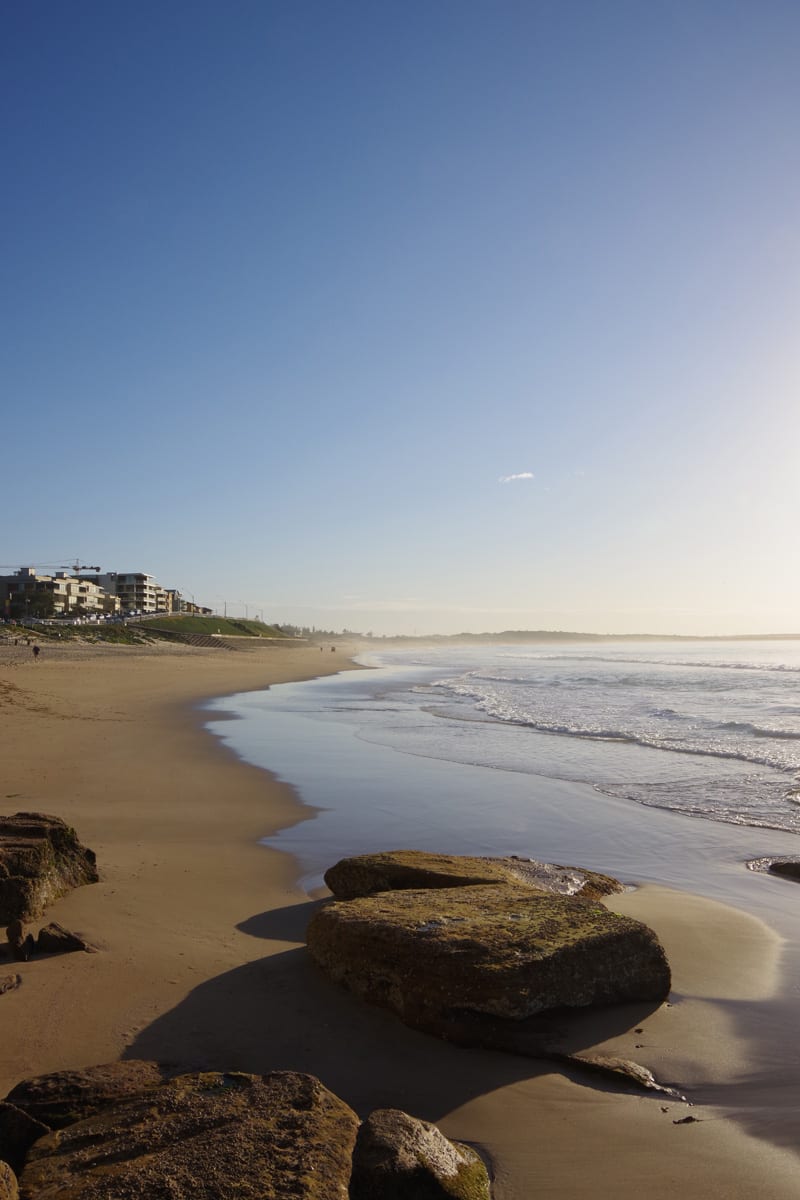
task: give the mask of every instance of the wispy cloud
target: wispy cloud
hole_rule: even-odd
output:
[[[532,472],[522,472],[520,473],[511,474],[499,477],[498,482],[506,484],[514,481],[534,479],[534,476]]]

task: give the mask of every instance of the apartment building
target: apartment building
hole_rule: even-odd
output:
[[[184,601],[179,590],[163,588],[153,576],[143,572],[72,573],[58,570],[53,574],[39,573],[35,567],[22,567],[12,575],[0,576],[0,616],[27,617],[53,617],[77,615],[152,614],[192,611],[207,613],[212,611]]]
[[[142,572],[109,572],[92,577],[105,591],[118,597],[123,612],[156,613],[168,613],[180,610],[180,594],[173,589],[167,589],[158,584],[152,575]]]
[[[115,596],[108,596],[103,588],[90,578],[72,576],[65,572],[58,572],[54,575],[38,574],[33,567],[23,567],[12,575],[0,578],[0,599],[7,614],[15,617],[38,616],[101,615],[112,614],[120,608]]]

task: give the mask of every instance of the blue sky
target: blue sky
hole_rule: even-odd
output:
[[[67,563],[75,555],[106,570],[142,570],[214,607],[286,621],[385,633],[548,628],[618,632],[774,632],[800,630],[797,485],[800,282],[800,9],[794,3],[456,2],[58,2],[44,0],[0,11],[2,185],[2,456],[5,496],[0,565]]]

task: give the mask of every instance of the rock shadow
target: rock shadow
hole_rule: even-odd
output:
[[[141,1031],[123,1057],[154,1060],[185,1070],[238,1070],[260,1074],[279,1069],[312,1072],[363,1116],[376,1107],[398,1107],[435,1122],[471,1099],[520,1081],[558,1072],[594,1089],[620,1090],[614,1086],[546,1061],[493,1050],[460,1047],[405,1027],[393,1014],[368,1005],[326,979],[310,959],[304,946],[273,954],[234,969],[196,987],[183,1001]],[[303,931],[313,903],[259,914],[238,927],[263,938],[294,938],[301,922]],[[621,1011],[603,1010],[604,1035],[610,1027],[619,1032],[631,1027],[631,1005]],[[569,1019],[558,1013],[557,1024]],[[636,1005],[636,1021],[643,1010]]]
[[[307,926],[314,913],[325,901],[319,900],[285,906],[257,914],[236,925],[239,931],[253,937],[262,939],[304,943]]]

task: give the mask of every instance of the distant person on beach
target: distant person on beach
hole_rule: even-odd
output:
[[[32,648],[33,655],[35,660],[37,659],[40,653],[41,647],[35,643]]]

